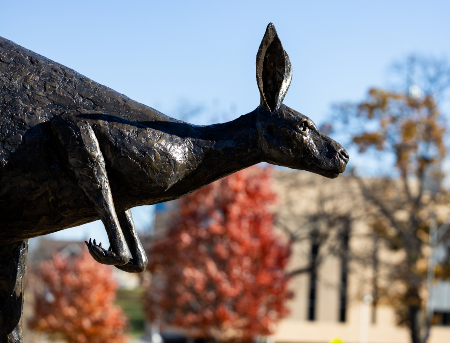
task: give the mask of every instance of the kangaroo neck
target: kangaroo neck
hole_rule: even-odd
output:
[[[151,201],[155,203],[178,198],[232,173],[263,161],[258,143],[256,132],[256,113],[252,112],[227,123],[204,126],[197,126],[185,123],[160,122],[150,126],[155,129],[169,135],[168,140],[173,142],[175,154],[184,158],[177,158],[181,162],[173,164],[171,173],[162,173],[159,184],[164,184],[164,190],[159,191],[157,195],[153,193]],[[177,160],[173,156],[172,161]],[[161,182],[163,177],[165,182]]]
[[[257,163],[262,162],[262,155],[258,143],[256,127],[256,113],[252,112],[230,122],[202,127],[202,131],[200,135],[201,139],[198,143],[201,145],[204,142],[210,142],[210,148],[206,148],[204,158],[198,169],[201,171],[206,168],[211,175],[208,179],[208,183],[218,179],[236,171],[246,168]]]

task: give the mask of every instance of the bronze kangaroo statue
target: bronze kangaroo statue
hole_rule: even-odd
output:
[[[261,97],[260,105],[253,111],[233,121],[217,125],[198,126],[173,119],[151,108],[136,102],[65,67],[0,37],[0,245],[8,244],[101,219],[108,234],[110,247],[108,251],[95,241],[86,243],[93,258],[101,263],[113,265],[128,272],[139,272],[145,270],[147,259],[135,230],[130,210],[133,206],[154,204],[178,198],[232,173],[261,162],[303,170],[334,178],[344,171],[349,158],[342,146],[319,131],[311,119],[282,104],[292,78],[292,68],[287,54],[283,48],[273,25],[269,24],[257,54],[256,68],[257,82]]]

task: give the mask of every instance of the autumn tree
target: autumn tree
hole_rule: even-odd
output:
[[[412,343],[424,343],[428,339],[431,320],[425,310],[427,301],[425,293],[427,260],[429,237],[429,224],[430,214],[439,204],[449,202],[442,187],[443,173],[442,164],[447,152],[444,142],[445,124],[435,97],[438,88],[441,97],[450,78],[450,69],[438,63],[433,63],[422,60],[420,73],[423,77],[425,86],[421,87],[414,83],[413,77],[409,74],[406,91],[390,91],[377,88],[370,89],[365,100],[361,102],[340,104],[336,109],[337,117],[335,121],[335,132],[350,132],[352,144],[365,154],[366,165],[384,170],[384,175],[377,174],[377,179],[363,179],[354,175],[364,196],[368,201],[375,213],[368,219],[372,227],[376,251],[380,243],[391,251],[396,261],[385,261],[386,279],[384,283],[380,282],[374,289],[378,299],[381,295],[394,306],[399,324],[406,325],[409,329]],[[368,169],[361,168],[358,175],[363,175]],[[409,67],[401,70],[411,73]],[[442,74],[442,70],[447,70],[447,74]]]
[[[109,266],[98,264],[86,250],[81,255],[74,257],[64,257],[58,253],[54,255],[52,260],[42,262],[40,269],[36,276],[37,282],[35,293],[34,314],[28,324],[30,328],[54,338],[62,339],[69,343],[101,343],[105,342],[122,343],[127,341],[123,331],[127,324],[126,319],[120,307],[114,305],[117,285],[113,278],[112,271]]]
[[[152,274],[151,283],[146,290],[144,310],[149,321],[163,323],[186,329],[191,336],[216,341],[238,341],[250,342],[258,335],[269,335],[273,332],[275,323],[289,313],[285,301],[293,296],[288,289],[289,277],[284,273],[290,253],[290,245],[272,232],[273,216],[269,207],[276,200],[270,184],[270,168],[253,167],[234,174],[207,186],[180,200],[179,213],[165,238],[156,242],[148,253],[150,259],[148,269]]]

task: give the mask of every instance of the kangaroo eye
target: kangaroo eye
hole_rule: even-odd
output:
[[[309,126],[307,121],[303,121],[300,125],[300,127],[299,125],[301,131],[306,132],[308,130]]]

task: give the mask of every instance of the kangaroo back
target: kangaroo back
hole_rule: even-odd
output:
[[[146,121],[176,121],[149,107],[132,100],[125,96],[105,86],[101,85],[78,73],[73,70],[22,47],[0,36],[0,163],[6,160],[11,152],[21,143],[26,131],[38,124],[49,121],[54,117],[71,110],[84,111],[105,111],[112,115],[135,122]]]

